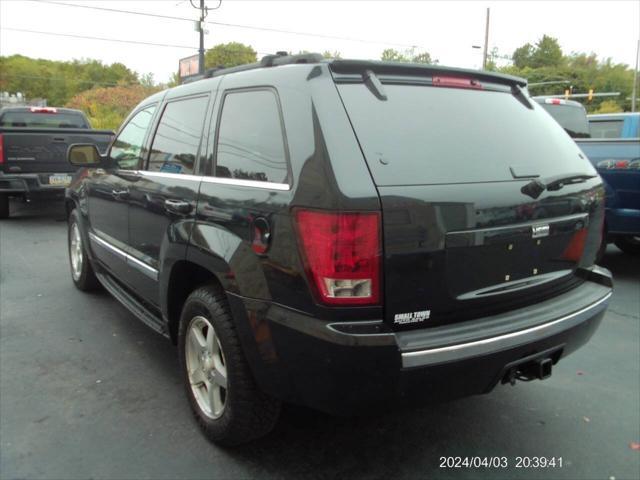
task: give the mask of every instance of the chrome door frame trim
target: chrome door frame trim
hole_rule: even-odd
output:
[[[159,277],[159,271],[115,246],[100,237],[93,232],[89,232],[89,236],[91,240],[106,249],[112,252],[134,268],[153,280],[157,282]]]
[[[291,186],[287,184],[271,182],[265,182],[250,180],[229,178],[206,176],[200,176],[188,174],[181,174],[140,170],[135,172],[144,177],[149,177],[164,178],[180,180],[187,180],[224,185],[239,186],[272,190],[287,191],[291,190]]]
[[[485,339],[443,347],[402,353],[402,368],[408,368],[426,366],[487,354],[514,347],[532,341],[536,341],[561,332],[588,320],[582,315],[588,312],[596,314],[595,310],[603,310],[614,292],[611,291],[599,300],[577,311],[550,322],[518,331]]]

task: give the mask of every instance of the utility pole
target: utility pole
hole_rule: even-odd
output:
[[[640,40],[639,38],[637,44],[636,59],[632,93],[632,107],[631,111],[634,112],[636,111],[636,103],[638,83],[638,73],[640,53]]]
[[[204,55],[205,52],[204,47],[204,21],[206,14],[204,0],[200,0],[200,11],[201,13],[199,25],[199,64],[198,73],[203,75],[204,71],[205,62]]]
[[[486,70],[487,65],[488,53],[489,29],[490,15],[490,8],[487,8],[486,13],[486,20],[485,37],[483,57],[483,65],[481,69]]]

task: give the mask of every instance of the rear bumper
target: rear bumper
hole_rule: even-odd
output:
[[[620,208],[618,209],[607,209],[606,213],[607,233],[613,235],[626,235],[624,234],[636,235],[640,234],[640,209],[630,209]]]
[[[447,326],[403,332],[388,332],[382,322],[329,323],[277,305],[230,295],[230,300],[244,349],[257,381],[265,391],[283,400],[305,405],[334,414],[355,414],[404,404],[427,403],[489,392],[502,379],[508,366],[543,352],[553,352],[554,363],[586,343],[595,332],[603,317],[612,293],[611,277],[608,271],[595,266],[587,275],[589,279],[571,291],[535,305],[494,316]]]
[[[7,194],[11,196],[25,196],[31,198],[39,197],[54,198],[64,198],[65,186],[53,186],[46,183],[45,179],[49,179],[49,175],[60,174],[61,172],[53,173],[12,174],[6,174],[0,173],[0,194]],[[73,175],[73,173],[65,173],[69,175]]]

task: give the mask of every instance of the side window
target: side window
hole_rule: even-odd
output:
[[[167,104],[161,118],[152,144],[148,170],[161,172],[189,174],[193,172],[197,153],[201,138],[208,102],[208,97],[197,97],[184,100],[173,101]]]
[[[279,183],[287,183],[287,168],[283,130],[276,96],[270,89],[230,93],[225,96],[221,114],[217,140],[215,176],[222,177]]]
[[[142,110],[133,116],[115,140],[112,146],[110,153],[111,158],[116,161],[119,169],[130,170],[134,170],[139,168],[139,164],[142,159],[142,152],[144,139],[154,113],[156,106],[152,105]]]
[[[621,136],[623,125],[623,121],[619,120],[611,120],[607,121],[591,121],[590,126],[591,136],[594,138],[620,138]]]

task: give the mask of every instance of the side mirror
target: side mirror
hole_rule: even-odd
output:
[[[105,155],[101,155],[95,144],[73,144],[69,146],[67,153],[67,159],[70,164],[77,167],[98,167],[105,166],[107,160]]]

